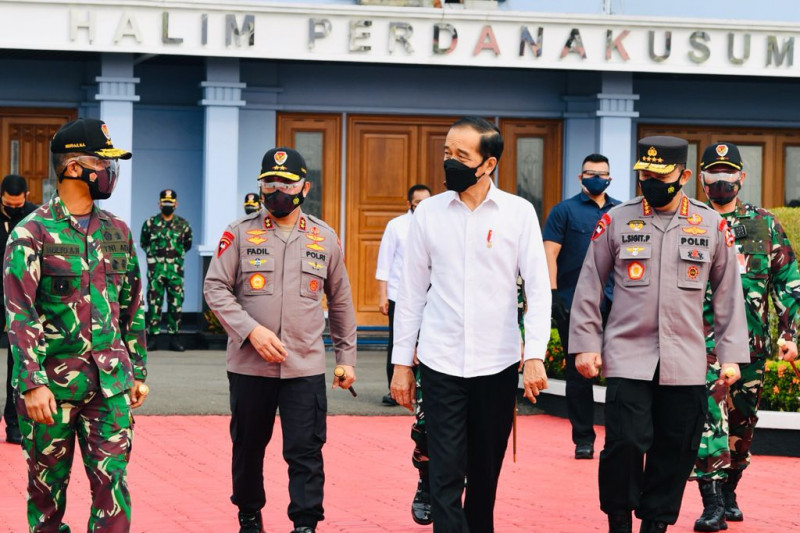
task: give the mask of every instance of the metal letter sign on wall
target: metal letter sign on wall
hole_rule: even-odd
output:
[[[78,5],[58,0],[33,2],[5,0],[0,1],[0,49],[112,52],[254,58],[471,66],[546,69],[585,69],[608,71],[725,74],[753,76],[800,77],[800,69],[794,67],[796,27],[779,23],[725,22],[697,19],[681,20],[615,16],[559,15],[518,12],[425,8],[385,8],[363,5],[272,5],[237,1],[195,4],[173,0],[137,4],[122,0],[87,0]],[[31,32],[23,20],[36,20],[37,31]]]

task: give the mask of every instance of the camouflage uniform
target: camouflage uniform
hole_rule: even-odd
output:
[[[698,456],[692,478],[719,480],[728,477],[724,469],[744,470],[750,462],[750,451],[764,380],[764,365],[771,352],[768,316],[768,298],[770,294],[778,316],[778,336],[788,341],[794,341],[796,334],[798,305],[800,301],[800,277],[794,253],[783,229],[773,214],[764,209],[737,201],[736,211],[722,216],[731,227],[743,226],[748,234],[736,242],[748,324],[751,360],[749,364],[740,365],[741,377],[728,391],[714,383],[719,376],[719,365],[715,363],[714,350],[713,315],[710,304],[710,294],[707,290],[704,308],[704,319],[706,323],[706,343],[710,366],[706,380],[709,393],[709,411]]]
[[[174,214],[171,220],[166,220],[160,214],[146,220],[142,227],[140,243],[147,256],[148,270],[147,308],[146,319],[148,335],[157,335],[160,331],[162,302],[166,290],[167,308],[167,333],[174,334],[179,333],[184,295],[184,256],[192,248],[192,231],[187,221]]]
[[[94,206],[87,230],[83,230],[57,196],[23,220],[11,233],[5,256],[4,283],[11,346],[14,358],[14,383],[21,394],[44,385],[52,391],[58,406],[52,426],[29,419],[23,399],[17,403],[28,471],[28,517],[30,532],[70,531],[62,522],[76,434],[91,487],[92,501],[88,531],[129,531],[131,506],[126,480],[126,467],[130,456],[133,424],[128,393],[136,380],[145,380],[144,324],[138,263],[130,231],[125,222]]]

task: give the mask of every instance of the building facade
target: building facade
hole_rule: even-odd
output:
[[[442,148],[448,125],[457,117],[474,113],[495,120],[506,138],[506,152],[497,170],[497,185],[531,200],[543,221],[553,204],[579,191],[578,173],[584,155],[599,151],[611,159],[612,195],[626,200],[636,193],[631,165],[636,139],[649,134],[675,134],[690,139],[692,169],[706,144],[724,139],[740,144],[748,172],[742,197],[769,207],[800,200],[800,64],[795,64],[795,41],[800,35],[800,15],[791,0],[751,3],[633,0],[534,0],[478,1],[436,6],[434,0],[324,0],[276,3],[255,1],[0,1],[0,173],[18,172],[30,179],[33,202],[47,201],[55,187],[47,153],[49,140],[60,125],[80,115],[106,120],[116,145],[133,150],[134,159],[122,163],[123,177],[113,197],[103,205],[129,221],[137,240],[143,221],[157,212],[158,191],[170,187],[179,193],[178,213],[192,224],[198,245],[186,260],[186,312],[201,311],[203,260],[211,255],[226,224],[243,215],[242,198],[255,190],[262,154],[274,145],[294,146],[307,158],[313,188],[304,208],[328,221],[341,236],[361,325],[382,324],[374,275],[378,246],[386,221],[404,211],[405,192],[412,183],[425,182],[436,192],[443,191]],[[703,196],[693,183],[689,193]]]

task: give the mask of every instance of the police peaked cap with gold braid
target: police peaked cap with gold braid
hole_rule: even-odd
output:
[[[259,208],[260,204],[259,195],[255,193],[249,193],[245,196],[243,206],[246,207],[250,207]]]
[[[679,165],[686,165],[688,153],[688,142],[684,139],[668,136],[651,136],[640,139],[637,144],[637,160],[632,170],[653,172],[659,174],[669,174]]]
[[[106,124],[101,120],[86,118],[80,118],[62,126],[56,133],[51,141],[50,147],[52,153],[86,153],[104,159],[129,159],[133,156],[130,152],[114,147]]]
[[[160,205],[164,206],[175,205],[177,201],[177,194],[174,190],[170,189],[166,189],[160,192]]]
[[[261,171],[258,180],[270,177],[281,177],[293,181],[298,181],[305,178],[307,173],[305,160],[298,152],[290,148],[278,147],[267,151],[262,160]]]

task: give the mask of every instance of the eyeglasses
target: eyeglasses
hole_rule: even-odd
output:
[[[710,184],[715,183],[719,181],[734,182],[741,180],[741,172],[725,173],[720,172],[716,173],[707,172],[703,171],[701,175],[705,183]]]
[[[261,190],[265,193],[271,193],[278,190],[287,194],[295,194],[301,191],[305,183],[305,179],[302,179],[297,182],[288,183],[284,182],[267,182],[259,179]]]
[[[600,177],[606,179],[608,179],[610,175],[610,172],[606,171],[582,171],[582,176],[585,178]]]
[[[118,168],[119,162],[115,159],[104,159],[89,155],[79,156],[70,159],[66,162],[76,162],[83,167],[92,170],[103,170],[116,167]]]

